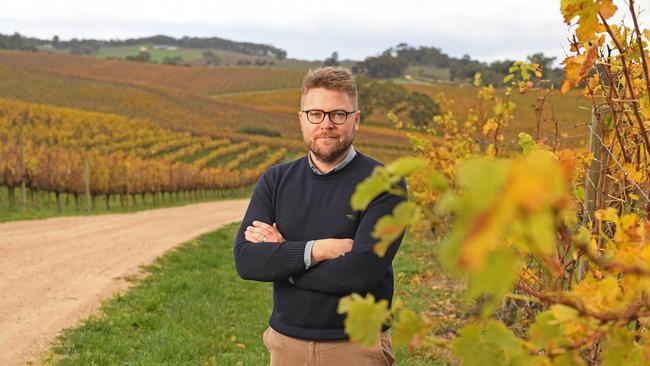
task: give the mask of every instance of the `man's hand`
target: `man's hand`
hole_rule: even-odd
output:
[[[252,226],[248,226],[245,232],[245,240],[255,243],[263,242],[278,243],[282,243],[286,241],[286,240],[280,232],[277,227],[276,222],[270,225],[260,221],[253,221]]]
[[[320,262],[324,260],[333,259],[343,255],[351,251],[353,243],[353,239],[337,239],[330,238],[326,239],[320,239],[315,241],[311,251],[312,260],[312,264]]]

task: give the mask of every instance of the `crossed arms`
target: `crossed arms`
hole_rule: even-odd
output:
[[[326,238],[315,238],[311,254],[312,266],[308,271],[305,267],[304,258],[305,248],[308,241],[286,241],[284,237],[275,224],[275,219],[271,204],[271,194],[270,187],[263,177],[255,188],[250,204],[235,242],[234,253],[236,268],[241,278],[262,281],[272,281],[287,280],[292,276],[294,285],[305,289],[332,294],[367,293],[379,283],[388,269],[400,245],[403,234],[390,246],[384,257],[379,257],[373,253],[373,247],[377,240],[370,236],[378,219],[392,211],[393,207],[405,199],[388,193],[384,193],[371,202],[361,216],[360,222],[353,238],[342,239]],[[401,186],[405,189],[404,181]]]

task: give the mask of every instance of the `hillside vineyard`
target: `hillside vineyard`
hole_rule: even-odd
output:
[[[288,154],[286,149],[213,138],[172,131],[143,120],[137,120],[115,115],[82,111],[0,99],[0,185],[6,187],[9,205],[16,205],[16,189],[28,190],[32,206],[38,206],[38,191],[55,193],[58,209],[60,194],[72,194],[78,209],[80,197],[89,196],[94,206],[95,197],[105,196],[107,205],[112,195],[118,195],[123,206],[130,196],[135,203],[135,195],[150,195],[155,199],[162,196],[177,197],[179,193],[221,191],[251,185],[264,170],[282,160]]]

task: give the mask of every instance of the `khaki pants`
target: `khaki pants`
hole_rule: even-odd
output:
[[[331,365],[340,366],[366,366],[392,366],[396,365],[394,356],[392,352],[391,337],[388,330],[381,333],[380,341],[373,349],[368,349],[347,340],[327,341],[309,341],[286,336],[269,327],[263,334],[263,342],[270,354],[270,366],[327,366]]]

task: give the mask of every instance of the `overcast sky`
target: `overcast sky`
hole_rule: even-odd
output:
[[[563,59],[570,30],[563,22],[559,9],[560,0],[329,0],[325,1],[273,0],[258,1],[246,0],[211,1],[123,0],[102,1],[86,0],[2,0],[0,15],[0,34],[18,32],[25,35],[46,38],[58,35],[61,39],[80,38],[120,39],[161,34],[173,36],[213,36],[240,41],[271,44],[287,51],[289,57],[315,60],[327,57],[334,51],[338,51],[340,59],[360,60],[403,42],[416,46],[434,46],[455,57],[467,54],[482,61],[491,61],[499,59],[523,59],[529,54],[540,52]],[[641,15],[642,28],[650,28],[647,11]],[[638,0],[637,4],[650,11],[650,0]],[[627,5],[622,1],[615,0],[621,16]]]

